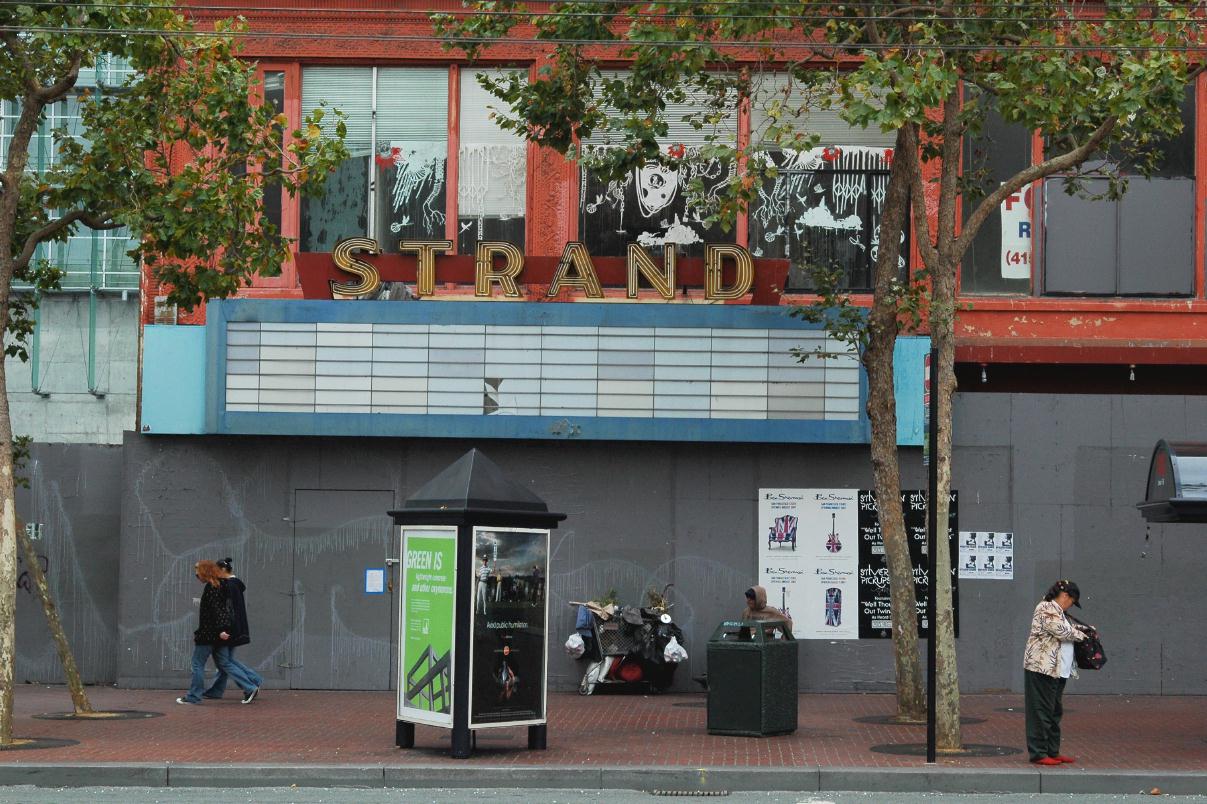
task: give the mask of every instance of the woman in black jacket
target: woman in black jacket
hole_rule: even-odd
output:
[[[222,586],[222,571],[214,561],[199,561],[195,566],[195,575],[204,585],[199,606],[199,626],[194,633],[194,649],[192,659],[192,676],[189,690],[185,696],[176,698],[176,702],[182,704],[200,704],[205,680],[204,676],[206,662],[212,656],[220,671],[225,671],[244,691],[244,703],[249,703],[256,697],[257,687],[238,669],[231,665],[227,657],[228,651],[216,651],[215,646],[222,646],[231,639],[231,631],[233,627],[233,608]]]
[[[262,677],[253,669],[235,659],[234,652],[236,647],[250,643],[250,634],[244,596],[246,587],[242,580],[233,574],[232,559],[228,557],[216,563],[222,573],[221,586],[231,604],[232,616],[232,623],[229,640],[215,647],[215,657],[220,653],[224,654],[227,663],[242,672],[245,678],[253,684],[258,692],[263,683]],[[205,698],[218,699],[223,698],[229,675],[219,664],[219,672],[212,685],[201,695]],[[251,703],[246,698],[243,703]]]

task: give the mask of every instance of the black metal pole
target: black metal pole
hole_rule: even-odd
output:
[[[937,459],[938,413],[938,350],[932,348],[930,355],[929,388],[929,422],[928,426],[930,455],[928,468],[927,525],[927,562],[928,566],[927,583],[926,619],[928,626],[927,649],[927,764],[936,763],[936,667],[937,645],[936,603],[937,595],[937,551],[938,537],[937,509],[938,463]]]

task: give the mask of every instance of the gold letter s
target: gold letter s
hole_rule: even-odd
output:
[[[380,254],[381,252],[376,241],[368,238],[358,237],[351,237],[338,242],[333,250],[332,259],[338,268],[359,278],[357,283],[331,282],[332,292],[347,296],[363,296],[377,291],[381,283],[377,269],[373,265],[357,259],[353,255],[357,252],[364,252],[370,254]]]

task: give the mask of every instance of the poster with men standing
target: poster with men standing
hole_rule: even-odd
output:
[[[474,528],[475,569],[472,576],[474,609],[471,621],[471,678],[470,727],[480,727],[542,723],[545,719],[547,605],[546,601],[549,531],[500,528]]]

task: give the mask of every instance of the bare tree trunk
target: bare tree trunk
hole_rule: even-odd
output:
[[[13,697],[15,666],[15,618],[17,569],[16,552],[16,524],[11,422],[6,387],[6,370],[4,356],[0,354],[0,746],[13,745]],[[7,321],[7,286],[0,289],[5,301],[0,306],[0,322]]]
[[[937,500],[930,502],[936,505],[937,532],[935,540],[937,577],[930,580],[936,599],[936,622],[932,624],[931,636],[938,640],[936,647],[936,719],[937,749],[948,751],[961,750],[960,705],[953,611],[950,543],[948,537],[952,460],[952,397],[955,390],[954,357],[955,280],[958,264],[946,257],[941,260],[935,280],[932,312],[937,309],[938,315],[933,315],[931,332],[938,352],[938,366],[931,369],[938,371],[938,426],[937,443],[933,446],[932,459],[937,461]]]
[[[25,530],[18,526],[17,537],[23,549],[27,566],[38,591],[65,675],[76,713],[92,713],[93,709],[86,695],[72,651],[66,637],[58,612],[51,595],[47,580],[31,540]]]
[[[894,350],[898,333],[898,301],[893,285],[898,281],[902,231],[908,210],[909,186],[903,160],[896,160],[892,167],[887,187],[879,233],[879,248],[875,268],[873,305],[869,314],[868,333],[863,359],[868,376],[867,410],[871,427],[871,454],[873,475],[890,581],[897,704],[896,720],[921,721],[925,719],[925,704],[920,669],[914,577],[900,499],[900,476],[897,443],[897,424],[894,382]],[[902,147],[902,137],[899,133],[896,146]]]

